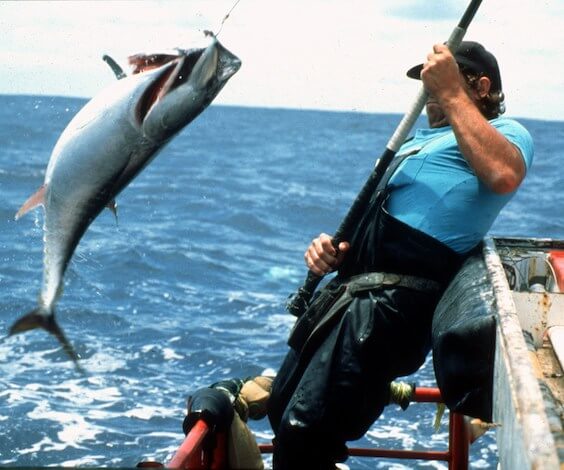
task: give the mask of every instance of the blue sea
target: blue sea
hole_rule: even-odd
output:
[[[0,342],[0,466],[81,466],[132,467],[142,460],[168,461],[182,440],[182,422],[189,392],[222,379],[256,375],[277,369],[286,351],[286,340],[294,318],[285,312],[285,300],[304,280],[303,252],[310,240],[320,232],[334,232],[402,116],[396,115],[212,106],[178,136],[118,198],[118,220],[109,210],[101,214],[83,237],[66,274],[65,291],[58,305],[58,321],[82,358],[87,375],[79,375],[51,336],[38,330]],[[34,307],[40,288],[42,268],[42,211],[38,209],[16,222],[13,216],[23,202],[42,184],[46,166],[57,137],[86,100],[56,97],[0,96],[0,336],[4,336],[13,320]],[[492,234],[564,238],[564,176],[561,153],[564,148],[564,123],[522,119],[536,141],[535,163],[523,187],[499,217]],[[392,448],[446,450],[447,417],[436,434],[433,429],[435,405],[412,405],[406,412],[392,405],[358,444]],[[447,468],[442,462],[355,459],[348,460],[351,470],[369,469]],[[471,468],[494,469],[497,461],[494,434],[483,436],[471,447]],[[422,386],[435,385],[430,361],[410,380]],[[267,420],[250,422],[260,442],[267,442],[272,436]]]

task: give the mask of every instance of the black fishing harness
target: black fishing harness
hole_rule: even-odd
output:
[[[395,157],[388,167],[373,196],[369,208],[351,240],[351,250],[347,255],[347,260],[339,270],[339,275],[327,284],[313,299],[309,306],[298,318],[288,340],[289,346],[301,353],[317,344],[316,338],[322,339],[326,331],[339,320],[341,314],[356,297],[370,291],[389,288],[402,288],[424,292],[439,294],[445,286],[444,282],[460,264],[460,258],[453,250],[431,237],[406,225],[389,215],[384,207],[390,191],[388,185],[390,178],[405,159],[419,152],[422,148],[418,148]],[[439,260],[436,269],[430,267]],[[349,274],[355,271],[361,274]]]
[[[327,330],[338,321],[340,315],[354,299],[367,292],[385,288],[403,288],[427,292],[440,292],[442,286],[439,282],[409,275],[400,275],[392,273],[372,272],[353,276],[344,281],[336,278],[327,285],[314,300],[304,314],[296,321],[288,340],[288,345],[298,352],[303,353],[309,348],[316,344],[315,338],[322,338]]]

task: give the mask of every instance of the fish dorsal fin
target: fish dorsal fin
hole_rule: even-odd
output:
[[[126,77],[126,75],[123,70],[117,63],[113,58],[108,55],[104,55],[103,60],[109,65],[117,79],[119,80]]]
[[[15,219],[17,220],[31,210],[35,208],[40,205],[44,205],[44,198],[46,187],[45,185],[42,185],[32,196],[28,198],[24,204],[21,207],[16,214]]]

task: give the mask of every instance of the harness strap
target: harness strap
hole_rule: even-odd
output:
[[[443,288],[439,282],[415,276],[399,274],[378,272],[372,272],[356,275],[344,280],[336,278],[328,284],[304,313],[298,319],[293,328],[288,341],[289,346],[298,351],[302,351],[310,343],[312,338],[316,336],[340,318],[346,308],[354,298],[366,292],[389,287],[401,287],[426,292],[438,292]]]
[[[373,272],[371,273],[366,273],[353,276],[346,281],[347,289],[353,297],[358,293],[363,291],[372,290],[379,287],[388,286],[403,287],[419,291],[424,291],[429,292],[441,290],[441,284],[436,281],[416,276],[390,273]]]

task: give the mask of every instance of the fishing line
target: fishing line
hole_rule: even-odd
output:
[[[221,23],[218,31],[215,35],[216,37],[219,36],[219,35],[222,30],[223,26],[225,22],[229,17],[232,12],[239,3],[242,0],[236,0],[236,1],[229,11],[228,12],[223,19]]]

